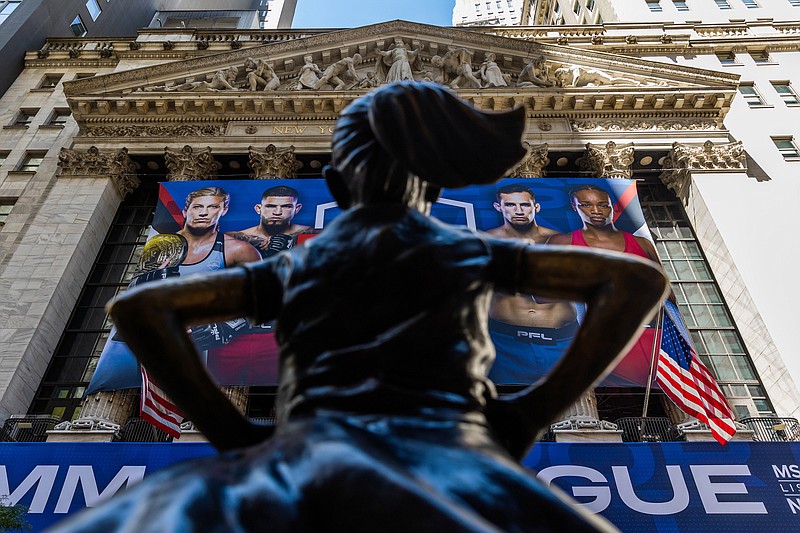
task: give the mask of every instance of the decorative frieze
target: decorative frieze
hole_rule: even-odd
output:
[[[602,120],[576,120],[571,122],[572,131],[581,132],[646,131],[711,131],[720,129],[716,120],[709,119],[674,120],[666,119],[662,120],[632,119],[628,120],[620,119],[606,119]]]
[[[746,171],[746,154],[741,141],[724,144],[715,144],[709,140],[701,146],[686,145],[678,142],[673,143],[672,148],[665,160],[660,178],[665,185],[674,191],[679,198],[686,202],[688,198],[691,181],[691,173],[696,172],[739,172]]]
[[[531,145],[527,142],[523,142],[527,150],[527,154],[517,167],[510,171],[509,175],[515,177],[538,178],[546,176],[546,168],[549,163],[548,152],[548,146],[546,143],[538,145]]]
[[[127,148],[111,151],[100,151],[97,147],[91,146],[86,153],[64,148],[60,151],[58,164],[61,169],[61,176],[105,176],[110,178],[123,198],[129,193],[138,187],[140,181],[137,176],[134,164],[128,155]]]
[[[225,132],[225,126],[221,124],[183,124],[143,125],[126,125],[94,126],[88,125],[84,127],[83,135],[87,137],[193,137],[222,136]]]
[[[595,177],[602,178],[630,178],[632,174],[631,166],[634,159],[634,149],[632,143],[620,146],[610,140],[605,146],[594,145],[588,142],[586,146],[586,152],[583,157],[579,158],[576,162],[579,167],[590,172]]]
[[[189,181],[205,179],[213,179],[217,176],[218,164],[214,159],[210,147],[200,149],[196,149],[186,144],[181,150],[165,147],[165,163],[169,172],[167,177],[168,181]]]
[[[300,167],[301,163],[297,160],[294,152],[295,148],[293,145],[286,148],[278,148],[273,144],[269,144],[264,150],[258,149],[252,146],[248,147],[249,157],[249,165],[252,171],[250,175],[251,179],[288,179],[295,178]]]

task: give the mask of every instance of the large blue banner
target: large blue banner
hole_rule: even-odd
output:
[[[271,255],[311,239],[341,212],[321,179],[168,182],[161,184],[152,230],[131,285],[222,269]],[[638,200],[635,181],[620,179],[538,179],[508,178],[493,185],[443,191],[441,198],[432,208],[432,215],[447,223],[466,226],[501,239],[518,239],[541,245],[557,244],[612,249],[657,260]],[[531,384],[546,374],[563,354],[576,332],[584,309],[580,304],[539,299],[534,295],[497,295],[490,308],[490,330],[498,355],[489,377],[499,384]],[[209,370],[221,385],[275,385],[278,381],[278,350],[271,324],[252,325],[241,319],[192,328],[191,334]],[[139,364],[113,329],[87,392],[140,387]],[[647,386],[659,340],[656,328],[644,328],[639,340],[602,384],[613,386]]]
[[[722,447],[715,443],[651,443],[538,443],[522,463],[534,471],[542,481],[559,487],[589,511],[602,514],[625,532],[770,531],[799,531],[800,524],[800,443],[760,443],[734,442]],[[215,453],[208,444],[129,443],[1,443],[0,448],[0,495],[9,495],[9,503],[29,506],[28,520],[36,532],[80,509],[98,505],[120,490],[173,463]]]

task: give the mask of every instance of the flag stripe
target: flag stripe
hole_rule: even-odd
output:
[[[734,416],[715,380],[700,359],[692,346],[688,331],[683,323],[676,305],[668,300],[665,304],[666,311],[663,316],[661,345],[658,359],[656,379],[664,392],[683,411],[708,425],[715,439],[723,445],[735,434]]]
[[[140,417],[175,438],[179,438],[181,433],[180,425],[183,420],[183,416],[176,407],[166,396],[163,391],[152,382],[144,367],[141,367],[142,379],[142,387],[140,409]]]

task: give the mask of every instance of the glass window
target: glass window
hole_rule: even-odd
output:
[[[800,159],[800,152],[793,138],[794,137],[773,137],[772,139],[776,147],[784,159],[794,160],[796,159]]]
[[[756,107],[765,106],[765,103],[761,96],[756,89],[754,84],[750,83],[751,84],[741,84],[739,87],[739,91],[747,103],[751,107]]]
[[[800,7],[800,0],[789,0],[790,5],[793,7]]]
[[[756,0],[742,0],[743,4],[749,9],[758,8],[759,6]]]
[[[689,7],[686,0],[673,0],[673,3],[677,11],[689,11]]]
[[[4,225],[6,220],[12,209],[16,200],[0,199],[0,226]]]
[[[75,37],[84,37],[87,33],[86,28],[80,16],[81,15],[77,15],[72,22],[70,26],[72,33]]]
[[[731,8],[731,7],[727,0],[715,0],[715,4],[716,3],[718,8],[724,10],[732,9]]]
[[[580,0],[575,0],[574,4],[573,5],[573,11],[576,15],[580,14],[582,6],[581,5],[579,1]]]
[[[71,114],[70,110],[66,108],[58,108],[54,109],[46,125],[60,126],[64,126],[66,123],[68,118]]]
[[[47,74],[43,79],[38,88],[46,89],[50,89],[55,88],[61,79],[64,74]]]
[[[23,109],[18,112],[12,125],[17,126],[29,126],[39,109]]]
[[[774,89],[784,102],[787,105],[793,106],[800,105],[800,101],[796,92],[795,92],[789,81],[773,81],[772,84]]]
[[[45,155],[45,153],[39,152],[27,152],[25,156],[17,169],[18,171],[31,172],[35,172],[38,168],[42,162]]]
[[[756,64],[762,64],[771,62],[770,56],[766,50],[762,50],[760,51],[751,51],[750,54],[751,57]]]
[[[732,52],[717,52],[716,55],[722,66],[738,65],[739,63],[734,53]]]
[[[96,21],[100,15],[102,10],[97,0],[89,0],[86,2],[86,6],[93,21]]]
[[[662,8],[660,4],[660,0],[645,0],[648,7],[651,12],[661,12]]]
[[[0,19],[0,24],[2,24],[11,14],[18,7],[22,0],[18,1],[5,1],[7,2],[0,1]]]
[[[595,0],[587,0],[586,3],[586,9],[590,11],[594,9],[595,4]]]

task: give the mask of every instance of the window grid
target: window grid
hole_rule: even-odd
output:
[[[71,24],[70,23],[70,28],[72,32],[75,37],[84,37],[87,33],[86,27],[80,15],[77,15],[73,20]]]
[[[52,415],[65,420],[73,420],[79,416],[82,397],[96,367],[101,352],[110,333],[111,323],[104,307],[107,301],[126,289],[132,277],[147,237],[157,199],[158,185],[154,179],[143,179],[142,184],[123,201],[110,228],[60,340],[30,410],[31,413]]]
[[[86,7],[93,21],[96,21],[100,15],[102,10],[97,0],[87,0]]]
[[[733,52],[725,51],[727,52],[717,52],[716,55],[722,66],[738,65],[740,64],[737,59]]]
[[[673,0],[674,7],[675,7],[677,11],[689,11],[689,7],[686,1],[687,0]]]
[[[0,199],[0,226],[3,226],[15,203],[15,200]]]
[[[51,89],[55,88],[60,81],[64,74],[46,74],[38,88],[43,89]]]
[[[663,11],[662,7],[660,4],[660,0],[645,0],[647,5],[647,6],[651,12],[659,12]]]
[[[771,59],[768,52],[765,50],[761,50],[757,51],[753,51],[749,52],[752,59],[756,64],[762,64],[771,63]]]
[[[68,119],[71,115],[71,111],[67,108],[57,108],[53,110],[53,111],[46,125],[55,126],[63,126],[67,123]]]
[[[789,0],[789,2],[790,6],[795,7],[800,7],[800,0]]]
[[[756,0],[742,0],[742,2],[748,9],[752,9],[760,7]]]
[[[771,83],[776,92],[787,106],[793,106],[800,105],[800,100],[794,89],[788,81],[776,82],[778,81],[772,81]]]
[[[785,160],[800,160],[800,151],[792,136],[788,137],[773,137],[772,139],[776,147]]]
[[[754,84],[741,84],[739,87],[739,92],[743,97],[748,106],[753,107],[761,107],[765,106],[765,102],[757,90]]]
[[[0,24],[6,21],[6,20],[16,9],[20,4],[22,0],[16,1],[4,1],[0,0]]]
[[[639,184],[639,194],[646,221],[653,235],[661,262],[670,280],[677,302],[699,355],[718,381],[726,397],[748,398],[754,402],[760,414],[774,415],[774,411],[766,395],[735,325],[680,203],[660,182],[649,181]]]
[[[19,166],[16,170],[23,172],[33,172],[37,171],[45,156],[45,152],[27,152],[24,157]]]
[[[731,7],[728,1],[726,0],[715,0],[715,2],[718,8],[722,10],[727,10],[731,9]]]
[[[21,109],[17,114],[12,125],[15,126],[23,126],[27,127],[32,123],[33,119],[38,112],[38,109]]]

